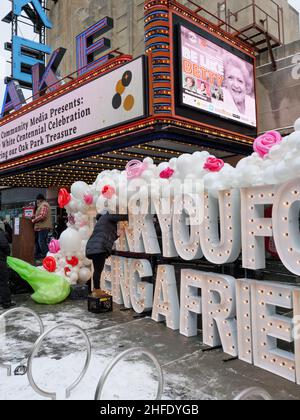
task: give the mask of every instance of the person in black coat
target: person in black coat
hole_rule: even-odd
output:
[[[101,275],[105,265],[105,261],[112,253],[114,244],[118,238],[118,223],[122,221],[128,221],[128,215],[115,215],[107,213],[103,214],[98,214],[96,219],[97,221],[93,233],[86,246],[86,257],[93,261],[94,271],[93,277],[94,289],[93,296],[98,297],[100,293],[100,283]]]
[[[7,263],[7,258],[10,254],[10,247],[5,232],[0,228],[0,303],[4,309],[8,309],[16,304],[11,300],[11,293],[9,287],[9,273]]]

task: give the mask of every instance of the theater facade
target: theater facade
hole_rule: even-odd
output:
[[[86,65],[71,76],[58,83],[57,79],[52,79],[52,85],[48,82],[33,101],[4,116],[0,123],[1,142],[0,159],[1,185],[13,187],[39,187],[43,188],[69,186],[78,179],[91,183],[103,169],[123,169],[130,160],[151,156],[158,164],[169,157],[204,149],[230,163],[237,162],[241,156],[250,153],[253,140],[256,136],[257,130],[255,83],[255,50],[247,43],[223,30],[221,25],[214,25],[199,14],[174,1],[158,1],[145,1],[145,54],[137,58],[118,53],[109,55],[94,64],[91,59],[91,50],[79,49],[81,56],[80,65]],[[80,39],[90,43],[94,50],[100,49],[98,37],[104,22],[87,29]],[[241,88],[230,87],[230,80],[240,80]]]

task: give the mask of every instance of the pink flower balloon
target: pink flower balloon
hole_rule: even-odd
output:
[[[163,179],[169,179],[174,175],[175,171],[169,167],[167,168],[163,171],[160,174],[160,178]]]
[[[261,158],[264,158],[270,151],[275,145],[279,145],[282,141],[282,137],[280,133],[276,131],[270,131],[258,137],[255,141],[253,147],[255,152],[259,154]]]
[[[53,239],[49,244],[49,252],[53,254],[57,254],[59,252],[61,248],[60,249],[60,244],[58,240]]]
[[[85,204],[89,206],[93,204],[93,195],[91,194],[85,194],[84,196],[84,200]]]
[[[137,160],[131,160],[126,166],[127,179],[132,179],[140,177],[148,167],[148,164],[146,163],[141,162]]]
[[[108,199],[112,199],[112,198],[116,193],[116,191],[114,187],[107,185],[102,189],[102,192],[101,192],[104,198]]]
[[[212,157],[208,158],[204,166],[204,169],[209,171],[212,172],[218,172],[222,170],[224,166],[225,165],[223,160],[217,158]]]

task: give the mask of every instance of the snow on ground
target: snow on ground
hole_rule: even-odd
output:
[[[155,372],[151,365],[143,361],[141,356],[137,355],[134,359],[127,359],[119,363],[113,370],[109,376],[104,388],[102,399],[111,400],[150,400],[155,398],[157,390],[158,383],[155,376]],[[58,399],[65,399],[65,390],[79,375],[85,361],[86,353],[82,353],[72,354],[60,360],[56,360],[44,357],[36,358],[33,363],[33,370],[34,378],[39,387],[48,392],[58,392]],[[14,400],[17,398],[20,400],[43,400],[44,398],[35,393],[29,384],[27,376],[19,376],[5,377],[5,370],[0,370],[1,383],[0,384],[0,400]],[[93,354],[91,363],[85,378],[71,394],[70,400],[90,400],[94,399],[94,395],[101,375],[110,360],[109,358]]]

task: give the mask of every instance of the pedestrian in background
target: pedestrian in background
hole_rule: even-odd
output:
[[[35,248],[35,258],[38,260],[44,259],[48,252],[48,237],[49,233],[53,228],[52,218],[51,213],[51,209],[49,204],[46,200],[43,194],[39,194],[36,199],[36,211],[32,221],[36,235]]]
[[[9,309],[17,304],[11,300],[11,294],[9,286],[9,272],[7,264],[7,258],[10,254],[10,248],[8,240],[4,230],[4,224],[3,221],[0,225],[0,305],[5,309]]]

